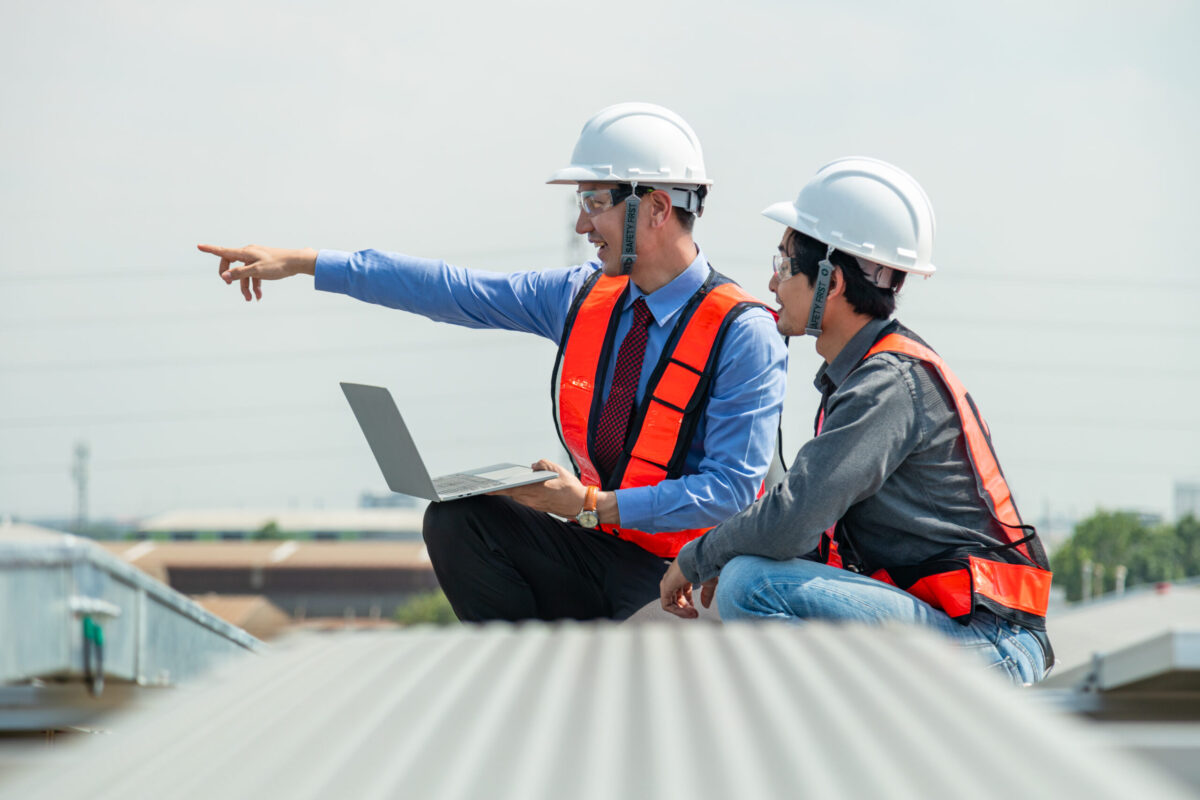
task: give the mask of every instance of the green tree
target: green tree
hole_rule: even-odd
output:
[[[281,530],[276,520],[270,520],[252,534],[252,539],[256,541],[281,540],[287,538]]]
[[[1139,584],[1182,579],[1188,576],[1180,559],[1180,544],[1173,526],[1163,525],[1149,530],[1144,538],[1138,542],[1127,557],[1130,579],[1127,583],[1128,586]]]
[[[394,619],[403,625],[431,624],[441,626],[458,624],[458,620],[443,592],[440,589],[412,596],[402,605],[397,608],[394,614]]]
[[[1181,565],[1186,576],[1195,576],[1200,575],[1200,521],[1194,515],[1190,514],[1177,522],[1175,527],[1176,535],[1179,545],[1179,554]]]
[[[1118,566],[1127,568],[1126,586],[1175,580],[1200,573],[1200,524],[1190,515],[1175,525],[1147,526],[1135,513],[1100,511],[1076,525],[1072,537],[1053,555],[1052,562],[1056,584],[1065,588],[1068,601],[1077,601],[1083,597],[1084,565],[1091,563],[1093,571],[1093,596],[1113,591],[1116,587]]]

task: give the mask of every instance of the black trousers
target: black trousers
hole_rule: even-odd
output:
[[[464,499],[430,504],[424,516],[423,535],[435,573],[458,618],[465,621],[542,619],[624,619],[659,596],[659,583],[670,561],[600,530],[589,530],[519,504],[506,497],[481,495]]]

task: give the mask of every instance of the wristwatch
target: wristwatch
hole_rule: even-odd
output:
[[[598,487],[594,486],[587,486],[583,508],[576,517],[576,521],[584,528],[592,529],[596,528],[599,523],[598,515],[596,511],[597,501]]]

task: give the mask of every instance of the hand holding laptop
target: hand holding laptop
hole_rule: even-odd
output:
[[[530,484],[494,491],[489,494],[502,494],[527,507],[569,519],[576,517],[583,506],[586,489],[571,470],[546,459],[542,459],[530,466],[536,472],[551,471],[556,472],[557,476],[541,483]],[[620,525],[619,507],[613,492],[599,492],[597,500],[597,512],[602,523]]]
[[[530,466],[533,471],[554,471],[558,476],[540,483],[512,487],[488,493],[508,496],[517,502],[534,509],[568,518],[574,518],[583,506],[586,489],[574,474],[564,467],[546,459],[542,459]]]

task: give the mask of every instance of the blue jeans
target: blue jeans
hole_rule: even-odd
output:
[[[981,656],[989,669],[998,671],[1016,684],[1033,684],[1045,677],[1043,650],[1031,632],[985,611],[974,615],[970,624],[961,626],[946,614],[905,591],[866,576],[805,559],[782,561],[753,556],[740,556],[724,565],[715,595],[723,622],[772,618],[796,622],[813,619],[867,623],[902,622],[932,628],[953,639],[958,645]]]

